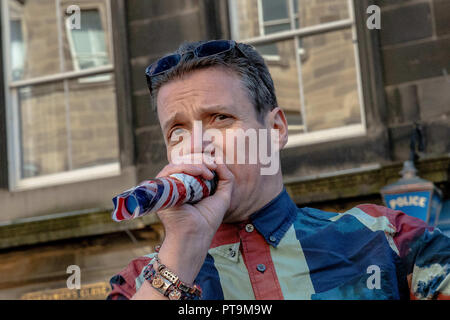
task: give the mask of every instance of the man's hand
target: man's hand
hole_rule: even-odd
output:
[[[206,198],[195,204],[185,204],[181,206],[168,208],[157,213],[165,228],[166,237],[175,234],[185,234],[189,235],[196,234],[206,237],[212,237],[221,223],[225,213],[230,206],[231,196],[234,181],[234,177],[230,170],[223,164],[217,164],[211,161],[200,164],[179,164],[181,165],[171,164],[167,165],[156,177],[168,176],[175,173],[186,173],[195,176],[200,176],[208,181],[214,177],[212,171],[216,171],[219,181],[215,193],[211,196]]]
[[[156,177],[161,177],[176,173],[185,173],[202,177],[208,180],[213,178],[212,170],[217,173],[219,181],[215,193],[195,204],[185,204],[181,206],[168,208],[157,213],[165,229],[165,238],[159,253],[159,258],[167,267],[178,275],[181,281],[192,284],[201,268],[214,235],[221,223],[228,208],[229,210],[234,182],[234,176],[222,161],[217,164],[211,161],[206,161],[201,164],[168,164]],[[138,299],[152,299],[162,295],[145,283],[133,298]]]

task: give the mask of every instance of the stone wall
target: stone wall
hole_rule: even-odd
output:
[[[380,0],[376,2],[381,6],[382,26],[380,34],[381,48],[384,63],[383,68],[384,82],[387,99],[387,124],[390,132],[393,159],[397,160],[408,158],[409,140],[412,125],[416,120],[424,125],[427,144],[425,151],[427,155],[438,155],[450,152],[450,128],[449,124],[450,107],[450,2],[446,0],[388,0]]]

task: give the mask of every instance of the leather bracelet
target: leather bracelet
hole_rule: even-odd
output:
[[[153,263],[151,262],[144,268],[143,277],[150,282],[152,286],[162,294],[172,300],[196,300],[200,298],[202,293],[200,287],[196,285],[190,286],[180,280],[178,276],[170,270],[163,264],[161,262],[157,254],[154,257],[154,258],[158,264],[158,270],[155,270]]]
[[[182,295],[180,291],[175,287],[173,283],[161,276],[154,268],[152,263],[149,263],[145,268],[143,273],[144,279],[148,280],[153,288],[154,288],[163,295],[171,300],[179,300]]]
[[[194,296],[201,297],[202,291],[201,293],[201,288],[196,285],[191,286],[181,281],[177,275],[170,270],[163,264],[161,262],[158,256],[158,254],[156,254],[154,258],[158,264],[158,272],[165,278],[173,283],[177,289],[181,290],[184,293],[189,295],[190,296]]]
[[[163,283],[161,287],[163,292],[162,292],[164,296],[169,298],[171,300],[180,300],[181,296],[181,292],[175,288],[175,286],[168,280],[163,277],[159,276],[158,278],[158,275],[152,283],[153,286],[155,280],[158,279],[158,281],[162,281],[162,282]],[[157,282],[160,284],[161,282]]]

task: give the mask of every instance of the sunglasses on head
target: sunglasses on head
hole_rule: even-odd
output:
[[[146,76],[148,85],[151,93],[151,78],[162,74],[168,71],[178,65],[184,56],[191,53],[197,58],[209,57],[212,56],[228,52],[235,48],[245,56],[245,54],[240,50],[235,41],[229,40],[213,40],[201,44],[196,47],[191,51],[186,52],[182,54],[178,54],[178,53],[165,56],[148,66],[145,71]]]

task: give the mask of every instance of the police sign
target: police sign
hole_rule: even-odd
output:
[[[431,182],[416,176],[416,170],[412,161],[406,161],[401,172],[402,178],[396,182],[381,189],[381,193],[386,206],[394,210],[399,210],[409,215],[420,219],[433,226],[437,223],[442,201],[442,196],[440,190]]]

